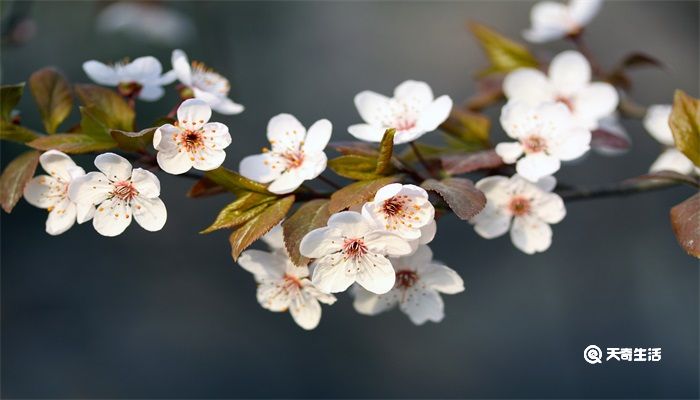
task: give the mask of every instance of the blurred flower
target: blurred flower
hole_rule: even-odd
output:
[[[35,177],[27,183],[23,193],[25,200],[35,207],[46,209],[50,212],[46,223],[46,232],[51,235],[59,235],[72,227],[77,219],[80,224],[93,217],[94,207],[82,207],[78,213],[78,205],[67,197],[70,184],[77,178],[85,175],[84,170],[75,164],[69,156],[57,150],[49,150],[40,156],[39,160],[41,167],[50,175],[40,175]]]
[[[566,212],[564,203],[560,196],[551,192],[556,185],[556,178],[549,176],[541,179],[534,184],[517,175],[512,177],[494,176],[485,178],[476,183],[476,187],[484,193],[487,199],[486,207],[470,221],[479,235],[487,239],[498,237],[506,233],[509,229],[512,242],[518,249],[528,254],[545,251],[550,247],[552,235],[550,224],[559,223],[565,216]]]
[[[371,292],[379,294],[386,293],[395,285],[395,272],[387,256],[401,256],[411,252],[411,246],[398,235],[374,228],[359,212],[346,211],[332,215],[329,219],[326,227],[313,230],[304,237],[300,244],[300,253],[306,257],[316,259],[312,265],[313,271],[312,282],[319,289],[328,293],[342,292],[355,282]]]
[[[96,157],[94,162],[99,171],[91,172],[74,180],[71,184],[69,190],[69,198],[81,207],[92,207],[97,204],[97,210],[91,210],[94,214],[93,225],[97,232],[105,236],[116,236],[122,233],[129,225],[133,217],[140,226],[149,231],[159,231],[164,225],[167,218],[167,211],[163,202],[159,199],[160,191],[160,182],[154,174],[141,168],[133,169],[128,160],[114,153],[104,153]]]
[[[545,102],[559,102],[567,106],[579,124],[590,130],[595,129],[599,124],[600,119],[611,115],[617,107],[619,100],[618,93],[612,85],[604,82],[591,82],[591,69],[590,65],[584,56],[577,51],[563,51],[555,57],[550,64],[548,76],[538,70],[530,68],[523,68],[512,72],[504,79],[503,88],[506,97],[510,100],[515,100],[525,102],[532,106]]]
[[[464,291],[463,280],[455,271],[448,267],[433,261],[433,254],[429,247],[424,245],[419,247],[415,253],[407,256],[390,259],[395,271],[395,285],[390,291],[384,294],[374,294],[358,286],[353,287],[353,292],[355,299],[353,304],[357,312],[367,315],[376,315],[397,306],[407,315],[414,324],[421,325],[427,321],[440,322],[444,317],[444,303],[439,293],[454,294]]]
[[[226,156],[224,149],[230,145],[231,137],[227,126],[217,122],[208,122],[211,116],[212,111],[207,103],[198,99],[188,99],[181,104],[177,111],[178,120],[176,125],[166,124],[157,129],[153,138],[153,145],[157,152],[157,163],[163,171],[175,175],[184,173],[193,167],[198,170],[207,171],[217,168],[222,164]]]
[[[138,98],[145,101],[155,101],[161,98],[164,94],[164,90],[162,86],[172,83],[176,78],[174,71],[170,71],[162,75],[162,67],[160,62],[155,58],[150,56],[136,58],[132,63],[127,61],[108,65],[95,60],[86,61],[83,65],[83,69],[90,79],[101,85],[110,86],[116,86],[121,95],[130,96],[138,95]]]
[[[378,190],[373,200],[364,204],[362,208],[362,213],[368,220],[372,221],[379,227],[396,234],[407,240],[413,240],[421,237],[421,229],[428,226],[434,219],[434,208],[428,199],[428,193],[423,189],[414,185],[403,185],[399,183],[392,183]]]
[[[568,161],[573,160],[581,156],[589,150],[591,135],[590,131],[577,125],[566,106],[560,103],[546,103],[533,107],[521,102],[509,102],[502,110],[500,122],[509,137],[519,140],[516,142],[499,143],[494,150],[507,164],[517,163],[516,167],[517,173],[529,180],[534,182],[545,176],[550,175],[559,170],[561,161]]]
[[[257,298],[262,307],[274,312],[279,312],[289,310],[294,320],[298,325],[307,330],[314,329],[319,323],[321,316],[321,307],[319,302],[331,305],[336,301],[335,296],[322,292],[314,286],[308,278],[309,274],[309,268],[305,266],[298,267],[292,263],[283,246],[279,247],[278,233],[271,231],[262,238],[272,247],[272,252],[256,250],[246,250],[240,255],[238,262],[244,269],[253,274],[258,285]],[[281,236],[281,225],[276,227]]]
[[[283,194],[293,192],[306,180],[314,179],[326,169],[327,159],[324,150],[331,136],[332,125],[328,120],[324,119],[315,122],[307,132],[304,126],[293,116],[289,114],[279,114],[270,120],[267,127],[267,137],[271,145],[271,150],[264,148],[262,154],[245,157],[241,162],[239,168],[241,175],[253,180],[263,183],[273,182],[269,185],[268,190],[277,194]]]
[[[551,1],[545,1],[537,3],[531,10],[530,16],[532,27],[528,30],[524,31],[523,35],[526,40],[536,43],[541,43],[560,39],[566,36],[579,34],[582,30],[595,16],[599,11],[603,2],[602,0],[571,0],[568,5],[563,4]]]
[[[616,156],[627,152],[631,145],[631,139],[629,135],[621,124],[618,114],[614,113],[599,120],[598,128],[592,132],[591,148],[600,154],[608,156]]]
[[[286,249],[284,241],[284,236],[283,232],[282,223],[278,223],[280,224],[275,225],[272,229],[261,238],[273,251],[284,251],[286,254]]]
[[[181,45],[191,39],[196,32],[194,24],[187,15],[159,3],[148,1],[126,1],[122,2],[115,2],[104,7],[97,16],[96,23],[98,31],[105,32],[122,32],[130,36],[134,40],[141,42],[145,41],[172,47]]]
[[[213,110],[219,113],[228,115],[241,113],[244,109],[243,106],[232,101],[228,96],[230,89],[230,84],[228,80],[202,63],[194,61],[190,64],[186,54],[180,49],[172,51],[172,65],[177,77],[181,83],[191,90],[194,97],[203,100],[209,104]]]
[[[435,99],[431,88],[427,83],[418,81],[408,80],[396,87],[393,98],[389,98],[383,95],[370,91],[364,91],[356,95],[354,101],[360,115],[366,123],[353,125],[348,128],[349,133],[358,139],[373,142],[380,142],[386,129],[395,128],[396,132],[393,143],[398,144],[414,141],[426,133],[434,130],[448,118],[453,103],[449,96],[445,95]]]
[[[674,138],[669,124],[669,120],[672,110],[672,105],[652,105],[648,109],[643,121],[645,129],[658,141],[666,147],[662,153],[650,167],[650,172],[656,172],[665,170],[687,175],[693,173],[700,174],[700,168],[695,167],[694,163],[675,147]]]

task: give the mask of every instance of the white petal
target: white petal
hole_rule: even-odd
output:
[[[428,224],[422,227],[421,228],[421,236],[418,242],[420,244],[426,244],[432,242],[436,234],[437,226],[436,221],[434,220]]]
[[[469,221],[474,224],[475,232],[484,238],[491,239],[498,237],[506,233],[510,227],[511,221],[511,216],[505,213],[502,209],[487,205],[479,214],[478,214]]]
[[[246,157],[240,162],[239,169],[240,174],[245,177],[252,180],[263,183],[268,183],[279,177],[281,170],[280,168],[270,168],[273,163],[272,158],[276,157],[271,152]]]
[[[591,129],[596,128],[598,120],[610,115],[614,112],[618,105],[619,100],[617,92],[611,84],[600,82],[594,82],[577,93],[574,99],[574,112],[577,118],[584,123],[586,128]]]
[[[294,170],[288,170],[279,175],[268,187],[269,191],[276,194],[285,194],[293,192],[295,190],[303,183],[304,179],[299,175],[298,171]]]
[[[449,117],[453,104],[452,100],[448,95],[443,95],[436,99],[421,112],[420,117],[417,123],[421,130],[428,132],[433,131]]]
[[[306,180],[310,180],[315,178],[321,174],[326,168],[327,164],[327,156],[322,151],[317,153],[306,153],[304,160],[301,165],[297,169],[298,173],[302,179]]]
[[[519,157],[523,154],[523,148],[520,142],[504,142],[496,145],[495,152],[500,156],[504,163],[508,164],[512,164],[516,162]]]
[[[400,192],[403,187],[402,183],[393,183],[384,186],[377,191],[374,197],[373,202],[379,202],[384,201],[396,195]]]
[[[118,181],[127,180],[131,177],[132,167],[128,160],[123,157],[113,153],[105,153],[97,156],[94,161],[95,166],[111,181]]]
[[[208,101],[208,102],[213,110],[221,114],[228,115],[233,115],[238,114],[244,111],[244,106],[240,104],[236,103],[230,99],[226,97],[219,97],[217,101]],[[200,95],[196,97],[201,97]]]
[[[140,196],[147,198],[154,198],[160,196],[160,183],[157,177],[149,171],[139,168],[133,170],[131,181],[133,185],[137,190]]]
[[[42,167],[47,173],[53,177],[58,178],[67,183],[71,181],[72,177],[68,170],[77,167],[75,163],[68,155],[56,150],[50,150],[41,154],[39,161]]]
[[[277,249],[282,249],[285,247],[283,229],[281,223],[274,227],[267,233],[261,238],[264,242],[274,250]]]
[[[170,124],[165,124],[158,128],[154,133],[153,141],[153,145],[156,150],[163,151],[176,151],[178,148],[176,141],[179,136],[182,132],[180,128]]]
[[[551,245],[552,233],[550,226],[546,223],[534,217],[515,217],[511,231],[511,239],[514,245],[520,250],[528,254],[533,254],[537,252],[542,252],[548,249]]]
[[[416,110],[421,110],[423,109],[433,102],[434,96],[432,90],[428,84],[422,81],[406,80],[397,86],[394,91],[394,99],[398,100],[402,103],[411,105]]]
[[[556,187],[557,181],[555,177],[553,176],[545,176],[534,183],[540,190],[546,192],[550,192]],[[515,178],[517,177],[512,177]]]
[[[157,161],[160,168],[167,173],[175,175],[181,174],[186,172],[193,166],[193,162],[189,153],[184,151],[180,152],[178,150],[164,151],[162,150],[157,153]]]
[[[506,201],[509,200],[509,192],[511,184],[509,178],[502,176],[491,176],[482,179],[477,182],[475,186],[484,193],[487,198],[489,204],[497,206]]]
[[[695,168],[693,162],[677,149],[673,148],[669,148],[662,153],[652,165],[650,168],[650,172],[671,171],[683,174],[690,174]]]
[[[501,109],[500,122],[509,137],[516,139],[529,135],[538,128],[539,121],[536,115],[536,109],[522,101],[516,100],[511,100]]]
[[[348,132],[353,136],[358,139],[370,142],[380,142],[383,137],[384,133],[386,129],[382,126],[378,126],[366,124],[356,124],[348,127]],[[396,137],[394,142],[396,143]]]
[[[181,50],[177,49],[173,51],[171,59],[173,69],[178,78],[183,84],[190,87],[192,83],[191,70],[190,64],[186,54]]]
[[[231,144],[232,140],[227,126],[221,123],[215,122],[211,122],[204,125],[202,129],[204,133],[204,141],[206,146],[213,149],[223,149],[227,147]]]
[[[99,84],[109,86],[115,86],[119,84],[120,78],[114,68],[98,61],[94,60],[90,60],[83,64],[83,70],[90,79]]]
[[[306,234],[302,239],[299,246],[300,253],[306,257],[313,258],[319,258],[338,251],[342,248],[342,242],[340,237],[336,237],[332,234],[332,230],[326,227],[324,228],[318,228]]]
[[[96,211],[96,207],[90,203],[75,203],[77,212],[76,217],[76,221],[81,224],[90,220],[93,218]]]
[[[106,199],[112,188],[108,178],[103,173],[94,171],[82,177],[77,178],[71,182],[69,186],[68,195],[71,200],[72,201],[78,204],[93,205],[102,203]]]
[[[361,117],[367,124],[383,128],[386,122],[393,116],[393,111],[392,113],[389,100],[386,96],[370,91],[362,91],[354,97],[354,103]]]
[[[197,130],[201,128],[204,124],[208,122],[211,117],[212,111],[210,106],[205,101],[195,98],[186,100],[179,106],[177,113],[179,125],[182,129]]]
[[[523,34],[527,41],[538,43],[546,42],[564,37],[568,32],[569,28],[566,23],[568,16],[568,9],[566,5],[550,1],[538,2],[531,10],[530,15],[532,25],[532,29],[524,32]]]
[[[534,154],[528,154],[517,162],[516,167],[518,174],[532,182],[536,182],[541,178],[545,176],[554,174],[560,167],[560,161],[555,157],[547,155],[543,153],[536,153]]]
[[[569,161],[580,157],[590,149],[590,144],[592,135],[589,130],[582,128],[575,128],[570,130],[564,135],[559,137],[555,140],[550,141],[548,149],[549,154],[563,161]]]
[[[297,149],[299,144],[303,141],[306,134],[306,130],[302,124],[292,115],[283,113],[271,118],[267,127],[267,137],[274,149],[280,149],[285,150],[289,148]]]
[[[131,207],[127,207],[126,203],[120,200],[114,199],[107,199],[99,205],[93,219],[93,226],[100,235],[111,237],[119,235],[128,227],[132,220]]]
[[[549,68],[549,77],[552,85],[559,95],[568,96],[574,95],[588,85],[591,79],[591,69],[590,65],[586,59],[581,53],[572,50],[568,50],[557,55],[552,61]]]
[[[286,264],[285,258],[276,253],[272,253],[253,249],[242,252],[237,262],[244,269],[254,275],[256,281],[269,280],[278,280],[283,278],[285,272]]]
[[[551,100],[553,96],[551,86],[546,76],[541,71],[530,68],[522,68],[508,74],[503,82],[503,89],[504,93],[509,100],[515,100],[522,101],[530,105],[534,106],[544,101]]]
[[[45,209],[51,207],[61,200],[65,184],[50,176],[46,175],[40,175],[31,179],[24,188],[23,195],[27,202],[36,207]]]
[[[164,204],[160,198],[146,198],[138,195],[134,200],[134,204],[133,209],[134,217],[137,223],[146,230],[152,232],[161,230],[165,224],[167,219],[167,211]]]
[[[135,59],[130,63],[124,66],[124,74],[134,81],[142,84],[153,83],[155,84],[160,77],[162,70],[161,63],[154,56],[146,56],[142,57],[139,57]]]
[[[165,90],[161,86],[155,85],[144,85],[141,89],[138,96],[140,100],[147,101],[156,101],[163,97]]]
[[[291,299],[288,292],[284,287],[283,281],[279,280],[274,280],[272,281],[264,281],[258,286],[256,296],[258,301],[262,307],[271,311],[276,312],[286,311],[290,304]]]
[[[321,307],[318,301],[313,297],[302,290],[300,294],[292,299],[289,307],[290,313],[297,324],[304,329],[311,330],[317,327],[321,318]]]
[[[587,25],[599,11],[602,6],[603,2],[602,0],[571,0],[569,4],[569,14],[572,20],[576,22],[581,27]]]
[[[370,229],[368,222],[360,213],[351,211],[344,211],[332,215],[327,222],[327,226],[342,231],[343,235],[350,237],[360,237],[366,234]]]
[[[667,146],[674,146],[674,140],[672,132],[670,128],[669,121],[670,115],[673,107],[669,105],[653,105],[648,108],[643,121],[645,129],[659,142]]]
[[[542,193],[533,203],[533,211],[536,216],[543,221],[549,224],[554,224],[559,222],[566,216],[566,211],[564,203],[562,199],[559,195],[552,193]]]
[[[317,261],[313,270],[312,281],[313,285],[320,290],[327,293],[335,293],[345,291],[355,280],[354,269],[349,274],[346,270],[345,264],[326,263],[322,258],[321,260]]]
[[[320,152],[324,150],[331,137],[332,129],[332,123],[326,119],[321,119],[323,120],[316,121],[309,129],[304,140],[304,143],[302,147],[303,151],[309,153]]]
[[[194,159],[192,162],[195,169],[203,171],[209,171],[217,168],[222,165],[225,159],[226,155],[225,151],[221,149],[212,149],[208,147],[205,147],[196,153],[191,155]]]
[[[543,43],[555,40],[562,38],[568,34],[568,30],[563,26],[558,26],[556,27],[542,27],[530,29],[523,31],[523,37],[528,41],[534,43]]]
[[[407,290],[405,296],[405,300],[401,302],[400,309],[409,316],[410,320],[416,325],[420,325],[428,321],[439,322],[444,318],[444,304],[440,296],[437,291],[429,289],[422,289],[415,287]]]
[[[168,85],[174,82],[177,78],[177,74],[175,70],[170,70],[161,76],[157,82],[157,84],[161,86]]]
[[[386,258],[382,256],[378,256],[369,252],[361,261],[355,264],[357,270],[355,279],[359,285],[371,292],[378,294],[382,294],[388,292],[394,287],[395,281],[395,271],[390,261]]]
[[[391,256],[399,256],[411,253],[412,249],[407,240],[395,234],[384,231],[373,231],[364,236],[366,247],[373,253],[390,255]]]
[[[58,235],[65,232],[73,226],[76,220],[76,206],[69,199],[65,198],[64,200],[55,205],[55,207],[50,212],[46,224],[46,232],[51,235]]]
[[[354,285],[352,291],[353,291],[354,299],[353,305],[356,311],[361,314],[373,316],[393,308],[399,303],[399,298],[400,294],[398,290],[394,289],[384,294],[379,295],[368,291],[358,285]]]
[[[432,262],[426,270],[421,273],[420,280],[428,287],[442,293],[451,294],[455,294],[464,291],[464,283],[461,277],[452,269],[446,266]]]

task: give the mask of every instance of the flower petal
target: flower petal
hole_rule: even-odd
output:
[[[138,98],[144,101],[156,101],[163,97],[165,91],[162,86],[154,85],[144,85],[139,92]]]
[[[243,105],[236,103],[227,97],[219,97],[215,100],[211,100],[207,101],[211,106],[213,110],[221,114],[228,115],[233,115],[238,114],[244,111],[245,107]],[[202,98],[201,94],[195,97]]]
[[[415,110],[420,111],[426,108],[433,102],[434,96],[431,88],[426,82],[411,80],[406,80],[397,86],[394,91],[394,99],[399,101],[404,104],[410,105]]]
[[[168,151],[162,150],[157,153],[156,157],[159,166],[162,170],[170,174],[176,175],[184,173],[191,169],[193,162],[189,153],[184,151],[172,150]]]
[[[123,157],[113,153],[105,153],[97,156],[94,161],[95,166],[111,181],[118,181],[127,180],[131,177],[132,167],[128,160]]]
[[[231,144],[232,140],[227,126],[221,123],[215,122],[211,122],[204,125],[202,129],[204,133],[204,141],[206,146],[213,149],[223,149],[227,147]]]
[[[369,250],[373,253],[390,255],[391,256],[400,256],[409,254],[412,250],[407,240],[395,234],[384,231],[378,231],[380,230],[367,233],[364,237],[365,244]]]
[[[324,262],[328,255],[314,263],[312,282],[315,287],[326,293],[335,293],[345,291],[355,280],[355,271],[351,269],[348,271],[345,264],[337,264],[329,262]]]
[[[290,193],[297,189],[304,181],[304,178],[299,175],[298,171],[294,170],[288,170],[279,175],[268,187],[269,191],[276,194],[285,194]]]
[[[587,25],[599,11],[602,6],[603,2],[602,0],[571,0],[568,7],[570,18],[574,21],[581,27]]]
[[[209,171],[217,168],[222,165],[224,161],[226,156],[226,152],[221,149],[214,149],[207,147],[205,147],[191,157],[195,159],[191,162],[193,162],[193,167],[198,170],[205,171]]]
[[[540,43],[550,41],[564,37],[568,33],[569,27],[564,23],[568,18],[568,9],[566,5],[560,3],[549,1],[543,1],[536,4],[531,8],[530,16],[532,28],[522,33],[525,39],[531,42]]]
[[[256,296],[259,303],[264,308],[274,312],[279,312],[286,311],[290,304],[291,299],[288,292],[285,289],[281,280],[274,280],[270,281],[264,281],[258,286]]]
[[[653,105],[648,108],[643,122],[645,129],[659,142],[667,146],[674,146],[674,138],[669,124],[669,120],[672,109],[672,105]]]
[[[560,161],[555,157],[541,153],[535,153],[533,154],[529,154],[519,160],[516,165],[516,170],[518,174],[532,182],[536,182],[541,178],[545,176],[554,174],[560,167]]]
[[[354,103],[361,117],[367,124],[378,127],[383,128],[393,115],[390,104],[390,99],[383,95],[370,91],[364,91],[357,94],[354,98]]]
[[[77,166],[75,163],[68,155],[56,150],[50,150],[41,154],[39,161],[43,169],[50,175],[55,178],[59,178],[66,183],[71,181],[72,177],[69,171]]]
[[[161,230],[165,224],[167,219],[167,210],[164,204],[160,198],[146,198],[138,195],[134,200],[134,205],[133,209],[134,217],[137,223],[146,230],[152,232]]]
[[[542,252],[548,249],[551,245],[552,233],[550,226],[537,218],[531,217],[515,217],[511,232],[511,239],[516,248],[528,254],[533,254],[537,252]]]
[[[427,269],[421,273],[420,280],[428,287],[442,293],[451,294],[455,294],[464,291],[464,283],[461,277],[452,269],[444,265],[435,263],[431,263]]]
[[[170,151],[177,150],[178,148],[176,140],[182,132],[180,128],[170,124],[165,124],[158,128],[154,133],[153,141],[153,145],[156,150],[163,151]]]
[[[400,308],[409,318],[415,325],[421,325],[428,321],[439,322],[444,318],[444,304],[440,296],[437,291],[430,289],[422,289],[418,287],[407,289],[405,296],[405,300],[400,303]]]
[[[201,128],[204,124],[208,122],[211,117],[212,111],[210,106],[205,101],[195,98],[186,100],[178,107],[177,114],[180,128],[195,131]]]
[[[353,136],[358,139],[370,142],[380,142],[384,134],[386,129],[382,126],[378,126],[366,124],[356,124],[348,127],[348,132]],[[396,144],[396,137],[395,142]]]
[[[76,203],[76,221],[81,224],[90,220],[93,218],[96,210],[96,208],[93,204],[89,203]]]
[[[434,238],[436,234],[437,226],[436,221],[434,220],[428,224],[420,228],[421,233],[421,237],[419,239],[418,244],[427,244],[431,242]]]
[[[379,295],[368,291],[356,284],[352,289],[354,297],[353,305],[356,311],[361,314],[373,316],[396,307],[399,302],[399,298],[400,294],[398,290],[394,289],[384,294]]]
[[[267,183],[272,181],[279,177],[281,170],[280,168],[270,168],[274,163],[274,159],[276,156],[271,152],[261,154],[248,156],[241,160],[239,167],[239,171],[242,176],[255,181],[263,183]]]
[[[120,80],[119,76],[114,68],[98,61],[94,60],[91,60],[84,63],[82,67],[87,76],[96,83],[107,86],[115,86],[119,84]]]
[[[511,223],[511,216],[503,211],[502,209],[492,206],[487,203],[487,206],[478,214],[469,221],[476,226],[474,226],[475,232],[484,238],[491,239],[498,237],[506,233],[510,227]]]
[[[305,152],[309,153],[320,152],[324,150],[330,139],[332,131],[332,123],[326,119],[321,119],[323,120],[316,121],[309,129],[306,135],[302,149]]]
[[[550,81],[558,95],[567,96],[571,96],[577,93],[587,86],[591,79],[591,69],[590,65],[586,59],[581,53],[572,50],[568,50],[557,55],[552,61],[549,68],[549,75]]]
[[[511,100],[501,109],[500,122],[509,137],[516,139],[527,136],[537,129],[538,125],[538,117],[536,116],[533,107],[524,102],[517,100]]]
[[[442,95],[431,103],[424,109],[422,111],[418,120],[417,125],[425,132],[429,132],[434,130],[448,118],[453,105],[452,99],[446,95]]]
[[[373,254],[369,254],[362,259],[355,262],[356,274],[355,279],[359,285],[371,292],[378,294],[382,294],[388,292],[394,287],[395,281],[395,271],[391,263],[387,258]]]
[[[141,84],[156,83],[162,72],[162,65],[154,56],[143,56],[135,59],[123,67],[124,75]]]
[[[516,162],[519,157],[523,154],[523,148],[520,142],[504,142],[496,145],[495,152],[500,156],[504,163],[508,164],[512,164]]]
[[[559,222],[566,216],[566,209],[563,200],[559,195],[552,193],[542,193],[533,202],[533,211],[536,216],[543,221],[549,224],[554,224]]]
[[[133,170],[131,179],[133,186],[137,189],[139,196],[147,198],[154,198],[160,196],[160,183],[157,177],[149,171],[139,168]]]
[[[68,196],[70,200],[78,204],[94,205],[102,203],[108,196],[112,189],[109,179],[101,172],[93,171],[72,181],[70,185],[69,185]]]
[[[650,172],[671,171],[683,174],[690,174],[695,168],[694,163],[676,148],[669,148],[662,153],[650,167]]]
[[[513,99],[524,102],[532,106],[534,106],[544,101],[551,100],[553,96],[552,89],[546,76],[541,71],[531,68],[523,68],[512,72],[506,76],[503,82],[503,89],[504,93],[509,100]]]
[[[317,327],[320,321],[322,312],[320,304],[315,298],[305,291],[301,291],[296,297],[294,297],[290,303],[289,310],[295,322],[301,327],[306,330],[311,330]]]
[[[272,146],[273,150],[279,149],[282,151],[290,149],[288,148],[297,149],[299,145],[303,141],[306,134],[306,130],[302,124],[291,114],[282,113],[275,116],[268,121],[267,132],[267,137]]]
[[[46,223],[46,232],[51,235],[58,235],[65,232],[73,226],[76,220],[76,206],[68,198],[64,198],[62,201],[55,205],[53,209],[49,213]]]
[[[548,153],[563,161],[568,161],[576,159],[580,157],[590,149],[590,144],[592,136],[591,132],[589,130],[582,128],[575,128],[570,130],[564,135],[558,136],[555,140],[551,140],[548,144]]]
[[[269,252],[251,249],[242,252],[237,262],[244,269],[254,275],[257,282],[265,280],[278,280],[283,278],[286,268],[286,259],[278,254]]]
[[[131,209],[127,206],[125,202],[117,199],[107,199],[99,205],[93,219],[93,226],[98,233],[104,236],[113,237],[119,235],[128,227],[132,220]]]
[[[577,118],[589,129],[594,129],[598,124],[599,120],[612,114],[618,106],[619,99],[618,94],[612,85],[602,82],[594,82],[577,93],[574,99],[574,112]]]
[[[51,207],[61,200],[65,184],[61,183],[56,179],[47,175],[40,175],[31,179],[24,188],[23,195],[27,202],[36,207],[45,209]]]
[[[342,246],[341,238],[333,235],[334,229],[325,227],[323,228],[318,228],[306,234],[302,239],[299,246],[300,253],[304,256],[310,258],[319,258],[324,256],[341,250]]]
[[[177,49],[173,51],[171,59],[172,66],[179,81],[187,86],[192,86],[192,76],[191,67],[188,59],[186,54],[180,49]]]

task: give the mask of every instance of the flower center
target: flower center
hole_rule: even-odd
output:
[[[521,216],[525,215],[529,213],[531,208],[531,204],[530,200],[521,196],[517,196],[512,198],[509,205],[509,209],[513,215],[517,216]]]
[[[207,67],[204,63],[197,61],[192,61],[191,65],[193,70],[193,85],[205,91],[219,94],[220,95],[227,95],[230,90],[230,84],[228,80],[216,72],[211,68]]]
[[[415,127],[416,126],[416,122],[415,120],[404,117],[399,117],[401,118],[398,118],[394,125],[395,125],[394,128],[398,131],[407,131]]]
[[[343,245],[343,252],[346,259],[352,258],[356,260],[364,256],[368,251],[368,250],[362,239],[354,238],[345,238]]]
[[[111,193],[112,197],[115,197],[126,202],[128,202],[138,195],[138,191],[133,185],[130,181],[120,181],[113,184],[114,188]]]
[[[195,131],[186,130],[181,136],[180,139],[181,145],[189,152],[196,152],[199,148],[204,147],[204,143],[203,136],[201,130]]]
[[[572,112],[574,111],[574,105],[572,99],[569,98],[564,96],[557,96],[555,100],[563,104]]]
[[[300,167],[303,163],[305,157],[303,151],[294,151],[290,150],[282,153],[281,157],[285,160],[288,169],[292,169]]]
[[[393,217],[401,213],[404,207],[404,201],[396,196],[394,196],[386,200],[385,200],[382,206],[382,211],[389,217]]]
[[[396,272],[396,280],[395,287],[405,289],[412,287],[419,280],[418,275],[413,271],[407,270],[404,270]]]
[[[547,147],[545,139],[538,135],[532,135],[523,139],[522,143],[524,151],[527,153],[536,153],[540,152],[545,151]]]
[[[283,279],[284,281],[284,286],[286,290],[295,289],[299,289],[303,286],[302,285],[301,281],[296,277],[288,274],[285,274]]]

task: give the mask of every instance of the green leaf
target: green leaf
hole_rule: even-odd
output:
[[[258,182],[253,181],[233,171],[227,169],[223,167],[220,167],[216,169],[205,173],[205,177],[222,187],[231,192],[238,194],[244,191],[250,191],[270,195],[271,193],[267,190],[266,186]]]
[[[317,199],[306,202],[296,212],[282,223],[285,246],[292,262],[296,265],[300,266],[307,265],[310,260],[300,254],[299,245],[304,236],[309,232],[317,228],[325,226],[330,215],[328,208],[330,201],[325,199]]]
[[[11,123],[4,120],[0,120],[0,140],[4,140],[11,141],[24,144],[40,137],[41,135],[29,129],[22,126]]]
[[[489,140],[491,124],[489,118],[482,114],[457,109],[453,109],[449,117],[440,127],[450,138],[454,139],[451,143],[453,147],[462,148],[466,148],[471,151],[475,150],[488,148],[490,144]]]
[[[76,93],[84,105],[97,120],[109,130],[104,131],[108,134],[110,130],[133,131],[135,115],[134,111],[122,97],[113,90],[108,89],[94,85],[86,84],[76,85]],[[89,127],[94,129],[94,125]]]
[[[432,179],[427,180],[421,184],[424,189],[438,193],[457,216],[463,220],[468,220],[480,212],[486,206],[486,199],[483,193],[474,186],[473,182],[467,179],[459,178],[447,178],[440,181]]]
[[[250,246],[253,242],[261,237],[281,221],[282,221],[293,204],[295,199],[295,195],[290,195],[274,202],[263,211],[251,219],[231,234],[229,240],[231,244],[232,252],[232,256],[235,262],[243,250]]]
[[[700,258],[700,224],[697,222],[700,221],[700,193],[698,193],[672,208],[670,212],[670,217],[673,231],[679,244],[689,255]]]
[[[73,104],[73,100],[70,85],[63,75],[53,68],[47,67],[32,74],[29,79],[29,84],[31,92],[39,108],[46,131],[50,134],[55,133],[58,127],[70,114]]]
[[[372,180],[355,182],[339,190],[332,194],[328,208],[331,214],[371,200],[379,189],[389,184],[394,183],[400,180],[400,175],[385,177]]]
[[[380,143],[379,152],[376,163],[376,169],[375,173],[378,175],[388,175],[394,172],[393,164],[392,166],[391,161],[393,151],[394,138],[396,130],[392,128],[386,130]]]
[[[0,177],[0,204],[5,212],[10,213],[21,197],[22,197],[24,188],[27,183],[34,175],[39,159],[40,153],[36,151],[28,151],[20,155],[8,164]]]
[[[700,167],[700,100],[693,98],[680,90],[676,90],[674,97],[674,101],[672,111],[669,119],[669,123],[674,137],[675,146],[692,161],[695,165]]]
[[[484,51],[491,64],[488,68],[478,74],[482,76],[497,73],[507,73],[520,68],[529,67],[536,68],[539,64],[537,60],[530,52],[527,48],[520,44],[511,40],[495,31],[481,24],[475,23],[470,23],[469,27]]]
[[[266,209],[271,201],[276,199],[276,197],[253,192],[249,192],[242,195],[222,209],[212,225],[199,233],[203,234],[212,232],[221,229],[234,227],[244,223],[259,214]]]
[[[367,180],[376,178],[379,176],[375,173],[377,166],[377,161],[376,157],[356,155],[345,155],[332,159],[328,161],[328,167],[340,176],[356,180]]]
[[[11,122],[11,114],[13,110],[19,102],[22,96],[25,84],[23,83],[13,85],[4,85],[0,86],[0,118],[8,122]]]
[[[28,146],[39,150],[45,150],[55,149],[67,153],[75,154],[109,150],[116,147],[116,142],[111,137],[99,138],[83,134],[57,134],[46,136],[39,138],[27,143]]]
[[[112,137],[120,148],[126,151],[134,152],[143,151],[152,145],[154,133],[159,128],[155,127],[150,127],[137,132],[128,132],[117,130],[110,130],[111,137]]]

